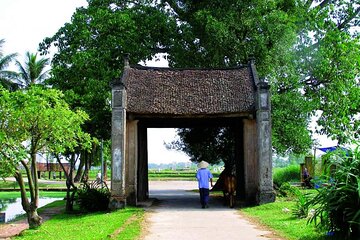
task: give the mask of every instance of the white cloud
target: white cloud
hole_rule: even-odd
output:
[[[36,52],[38,48],[38,44],[46,37],[50,37],[56,33],[58,29],[71,20],[72,15],[75,11],[77,7],[87,5],[86,0],[4,0],[0,0],[0,39],[5,39],[5,43],[2,50],[5,54],[16,53],[24,55],[26,51]]]

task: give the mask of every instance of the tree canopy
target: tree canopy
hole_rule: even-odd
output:
[[[38,185],[36,161],[36,154],[43,151],[60,154],[73,149],[82,143],[84,147],[91,145],[91,141],[90,136],[82,131],[81,126],[88,117],[83,111],[71,111],[68,105],[63,98],[63,94],[59,91],[54,89],[47,89],[34,85],[25,90],[19,90],[13,92],[0,88],[0,173],[2,177],[11,176],[15,177],[20,187],[21,191],[22,205],[28,216],[28,222],[31,228],[38,227],[41,223],[41,218],[37,215],[38,199]],[[29,187],[29,199],[28,199],[21,171],[20,170],[20,164],[24,168],[27,176]]]
[[[281,0],[262,1],[258,0],[231,0],[227,1],[213,0],[195,1],[189,0],[133,1],[99,0],[88,0],[88,6],[77,9],[70,23],[66,23],[54,36],[45,39],[39,47],[45,55],[53,44],[60,51],[55,54],[52,64],[53,68],[52,85],[63,90],[73,106],[83,108],[91,117],[86,130],[97,136],[108,137],[110,130],[109,82],[120,75],[123,67],[122,55],[130,52],[132,64],[152,58],[157,53],[165,53],[171,67],[232,67],[248,61],[249,57],[254,57],[260,77],[270,82],[272,94],[273,146],[277,153],[308,151],[312,143],[311,135],[308,129],[311,118],[317,113],[321,115],[317,122],[320,127],[318,131],[344,143],[354,138],[358,138],[359,124],[357,116],[360,104],[359,91],[359,68],[360,54],[358,29],[359,25],[360,1],[296,0],[287,1]]]
[[[8,69],[9,66],[11,62],[15,61],[15,59],[17,55],[16,53],[8,54],[9,55],[4,55],[2,51],[3,43],[4,45],[5,41],[4,39],[0,39],[0,85],[9,89],[14,89],[16,88],[16,84],[13,83],[13,80],[17,77],[17,73]]]
[[[19,72],[17,75],[17,81],[20,86],[24,87],[28,87],[33,84],[40,84],[44,82],[48,77],[49,70],[46,70],[46,67],[49,65],[50,61],[48,58],[38,58],[37,53],[33,54],[35,53],[26,52],[26,56],[25,61],[23,64],[19,61],[17,59],[16,64],[19,70]]]

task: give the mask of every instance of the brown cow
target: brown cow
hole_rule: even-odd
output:
[[[224,174],[223,176],[224,180],[223,191],[225,202],[225,204],[229,206],[231,208],[233,208],[235,204],[236,186],[236,177],[233,175],[226,175]]]
[[[236,186],[236,180],[235,171],[233,170],[226,169],[219,174],[219,178],[214,186],[211,191],[222,191],[224,196],[224,205],[227,205],[232,208],[235,204]]]

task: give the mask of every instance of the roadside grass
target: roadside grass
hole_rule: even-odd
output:
[[[20,189],[18,183],[15,181],[0,181],[0,192],[1,190],[2,189]],[[38,182],[39,188],[66,188],[66,186],[63,182],[55,183],[46,183]],[[28,184],[26,181],[25,184],[26,188],[28,188]]]
[[[43,191],[39,191],[39,196],[42,197],[62,198],[63,198],[67,195],[66,194],[65,192],[59,192]],[[19,198],[21,197],[20,192],[16,191],[6,192],[1,192],[1,189],[0,192],[0,199],[4,200],[7,199]],[[28,192],[27,194],[29,194]]]
[[[253,207],[249,207],[241,209],[240,212],[254,221],[259,223],[270,228],[280,236],[290,240],[318,240],[329,239],[326,237],[326,233],[321,233],[315,228],[314,224],[307,224],[307,219],[299,219],[293,216],[291,212],[295,205],[295,201],[289,201],[283,198],[281,198],[275,202]],[[283,210],[288,208],[290,212]]]
[[[32,230],[28,229],[21,233],[21,235],[13,239],[47,239],[51,240],[66,239],[103,239],[107,238],[112,239],[120,239],[133,240],[140,236],[141,230],[141,224],[144,214],[144,210],[140,208],[130,207],[112,212],[82,213],[76,213],[72,214],[62,213],[52,216],[52,218],[44,222],[38,229]],[[46,206],[46,208],[64,206],[66,201],[56,201]],[[43,208],[39,212],[43,211]]]

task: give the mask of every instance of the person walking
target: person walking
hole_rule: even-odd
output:
[[[212,180],[213,176],[209,169],[206,168],[210,165],[207,162],[203,161],[202,161],[198,164],[198,168],[199,168],[197,172],[196,177],[198,181],[198,184],[200,196],[200,201],[202,208],[208,208],[209,196],[209,180],[211,184],[211,187],[213,187],[213,183]]]

